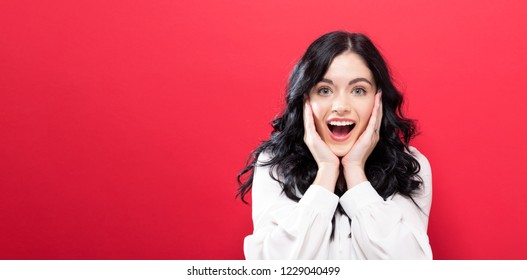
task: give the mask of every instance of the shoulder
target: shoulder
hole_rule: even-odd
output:
[[[257,157],[257,164],[259,165],[264,164],[269,162],[273,157],[269,152],[263,151]]]
[[[261,152],[257,157],[255,163],[254,168],[253,189],[260,182],[270,183],[275,180],[273,178],[277,178],[276,168],[273,168],[273,165],[270,163],[273,157],[270,153],[266,152]]]
[[[418,162],[420,165],[421,173],[425,172],[426,173],[430,173],[431,175],[431,168],[429,160],[428,161],[427,157],[416,148],[412,146],[409,146],[409,148],[408,153],[414,157]]]
[[[418,162],[420,166],[419,176],[423,181],[422,189],[421,191],[421,195],[431,197],[432,191],[432,175],[431,166],[429,160],[418,150],[414,146],[410,146],[408,151]]]

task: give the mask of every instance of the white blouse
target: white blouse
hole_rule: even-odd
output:
[[[418,161],[421,167],[419,174],[425,184],[412,196],[421,209],[419,209],[410,199],[399,194],[394,195],[384,201],[367,180],[351,188],[341,197],[318,185],[311,185],[298,202],[291,200],[282,191],[282,187],[269,176],[269,167],[257,167],[254,174],[252,190],[252,213],[254,229],[253,234],[246,237],[244,241],[244,251],[246,259],[432,259],[432,253],[427,234],[428,219],[432,197],[432,183],[430,163],[417,149],[410,147],[410,151]],[[339,202],[351,221],[337,210],[334,237],[330,238],[333,226],[331,221]],[[269,160],[268,156],[262,153],[257,161],[262,162]]]

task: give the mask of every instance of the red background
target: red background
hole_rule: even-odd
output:
[[[310,42],[324,33],[338,29],[367,33],[383,52],[406,99],[407,116],[418,120],[422,133],[413,144],[431,161],[434,178],[434,198],[430,220],[429,235],[436,259],[527,259],[526,214],[525,132],[525,66],[527,62],[526,4],[521,1],[295,1],[152,1],[142,0],[103,1],[99,0],[55,1],[8,0],[0,2],[0,259],[243,259],[243,238],[252,231],[250,207],[235,199],[236,177],[251,150],[269,136],[271,119],[281,110],[287,76]]]

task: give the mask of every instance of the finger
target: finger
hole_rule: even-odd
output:
[[[308,120],[309,110],[307,102],[309,101],[306,100],[304,104],[304,109],[303,113],[304,119],[304,127],[307,129]]]
[[[379,105],[377,115],[377,122],[375,126],[376,130],[377,128],[377,132],[380,130],[382,122],[383,112],[382,95],[382,90],[380,90],[378,91],[379,97]]]
[[[309,111],[307,101],[308,103],[307,99],[304,103],[303,117],[304,123],[304,127],[306,132],[307,132],[308,124],[308,115]]]
[[[379,99],[380,95],[378,92],[375,97],[375,101],[373,110],[365,132],[374,133],[377,128],[377,123],[379,107],[380,100]]]
[[[304,106],[304,123],[305,133],[306,135],[312,133],[312,132],[314,129],[314,121],[313,117],[312,110],[309,100],[306,100]]]

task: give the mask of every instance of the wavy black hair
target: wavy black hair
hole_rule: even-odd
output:
[[[294,68],[289,79],[286,97],[286,109],[272,123],[273,130],[269,140],[265,141],[251,153],[246,166],[238,175],[239,188],[237,194],[246,203],[244,197],[252,188],[254,172],[256,165],[270,166],[270,176],[280,184],[286,196],[295,201],[301,200],[296,191],[303,195],[315,179],[318,169],[316,162],[303,140],[304,134],[303,111],[304,100],[315,85],[321,81],[333,59],[340,54],[349,51],[360,56],[372,72],[377,88],[382,90],[383,116],[381,124],[379,141],[366,162],[365,169],[366,176],[380,196],[385,199],[397,193],[409,197],[413,202],[412,194],[422,183],[422,179],[417,175],[421,168],[418,162],[409,152],[409,142],[416,134],[415,122],[404,117],[402,110],[403,96],[393,84],[388,67],[380,53],[368,37],[362,34],[336,31],[324,35],[314,41]],[[334,193],[341,197],[347,188],[340,186],[342,175]],[[258,163],[258,158],[261,153],[270,154],[270,160]],[[339,204],[338,211],[343,212]]]

